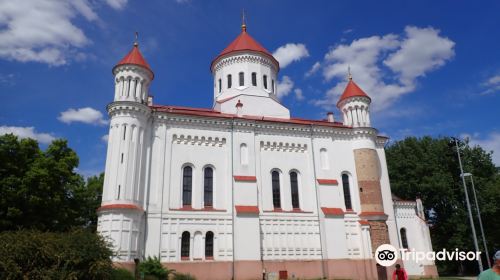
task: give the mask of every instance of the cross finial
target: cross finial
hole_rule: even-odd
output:
[[[348,65],[348,78],[347,76],[349,82],[350,81],[352,80],[352,77],[350,65]]]
[[[242,9],[242,23],[241,27],[243,32],[246,32],[246,24],[245,11],[246,10]]]
[[[134,46],[138,46],[138,32],[136,31],[135,33]]]

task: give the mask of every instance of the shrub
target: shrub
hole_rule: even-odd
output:
[[[123,268],[114,268],[112,272],[112,276],[111,279],[116,280],[134,280],[135,278],[133,274],[127,270]]]
[[[109,244],[97,234],[82,230],[60,233],[19,230],[21,231],[0,232],[0,279],[110,279],[112,271],[112,251]]]
[[[152,257],[154,258],[149,257],[144,261],[139,264],[139,269],[140,273],[147,277],[148,276],[152,276],[158,279],[167,279],[168,275],[175,271],[173,270],[169,270],[162,266],[160,261],[158,257]]]
[[[174,278],[172,279],[177,280],[195,280],[197,279],[193,276],[189,274],[175,273]]]

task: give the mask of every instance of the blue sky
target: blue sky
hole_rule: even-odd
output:
[[[340,117],[334,106],[345,84],[347,65],[351,66],[354,80],[372,97],[372,124],[395,141],[408,136],[435,135],[456,135],[470,138],[471,142],[495,151],[494,160],[500,166],[500,16],[500,3],[493,1],[439,1],[250,1],[155,0],[148,1],[116,0],[84,0],[66,1],[32,0],[18,1],[0,0],[0,97],[0,134],[13,132],[23,137],[35,137],[45,146],[53,138],[66,138],[81,158],[79,172],[87,176],[103,171],[106,151],[107,117],[105,106],[112,101],[114,91],[111,69],[132,47],[135,31],[139,32],[140,49],[155,72],[155,77],[151,89],[156,104],[212,107],[212,79],[209,69],[210,61],[240,33],[241,9],[246,9],[248,32],[271,52],[275,53],[282,66],[279,80],[280,98],[296,117],[322,119],[327,111],[334,110],[336,118]]]

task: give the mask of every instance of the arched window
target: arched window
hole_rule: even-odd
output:
[[[228,75],[227,76],[227,88],[231,88],[232,86],[232,75],[230,74]]]
[[[252,79],[252,84],[253,86],[257,86],[257,81],[256,72],[253,72],[251,77]]]
[[[205,258],[210,259],[214,258],[213,257],[214,245],[214,235],[212,231],[208,231],[206,234],[205,243]]]
[[[400,233],[402,245],[403,248],[407,249],[409,248],[408,243],[406,231],[406,228],[401,228],[400,231]]]
[[[182,233],[181,244],[181,259],[189,259],[190,253],[190,233],[186,231]]]
[[[280,193],[280,175],[278,171],[272,171],[272,186],[273,202],[274,208],[281,208]]]
[[[192,167],[188,166],[187,166],[183,168],[183,189],[182,196],[183,206],[191,206],[192,190]]]
[[[213,169],[210,167],[206,167],[204,170],[204,206],[207,207],[212,207],[213,205]]]
[[[321,148],[323,149],[320,149],[320,154],[321,168],[324,169],[329,169],[328,154],[326,149],[325,148]]]
[[[247,165],[248,163],[248,148],[246,144],[244,143],[243,142],[240,146],[240,161],[241,165]]]
[[[265,89],[267,89],[267,75],[263,75],[263,84]]]
[[[245,73],[241,72],[239,74],[239,86],[244,86],[244,74]]]
[[[342,174],[342,180],[344,196],[344,199],[346,210],[349,209],[349,210],[352,209],[352,205],[350,191],[349,180],[349,176],[346,174]]]
[[[299,199],[298,180],[298,176],[297,172],[291,172],[290,175],[291,190],[292,206],[295,209],[299,209]]]
[[[218,88],[219,94],[221,92],[222,86],[222,81],[220,78],[218,81]]]

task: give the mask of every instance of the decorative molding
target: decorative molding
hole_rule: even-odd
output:
[[[144,209],[134,204],[109,204],[107,205],[103,205],[96,210],[98,212],[109,210],[130,210],[144,212]]]
[[[195,136],[189,135],[180,135],[174,134],[172,137],[172,141],[173,143],[190,145],[205,146],[216,146],[221,147],[226,144],[226,138],[221,137],[217,137],[207,136],[209,137],[193,135]]]
[[[245,54],[244,52],[234,55],[235,54],[222,58],[218,58],[218,61],[213,65],[212,70],[213,73],[218,71],[223,68],[230,65],[238,63],[254,63],[266,66],[272,68],[273,72],[277,72],[278,70],[275,64],[271,59],[264,55],[254,51],[254,54]],[[250,51],[245,51],[248,52]]]
[[[321,207],[321,209],[325,216],[332,216],[343,217],[345,213],[344,212],[341,208],[335,208]]]
[[[238,204],[237,206],[236,204],[235,209],[238,215],[239,214],[259,214],[259,210],[258,206],[239,205]]]
[[[280,142],[262,141],[260,143],[261,150],[270,151],[274,151],[295,152],[299,152],[304,153],[307,149],[307,144]]]

